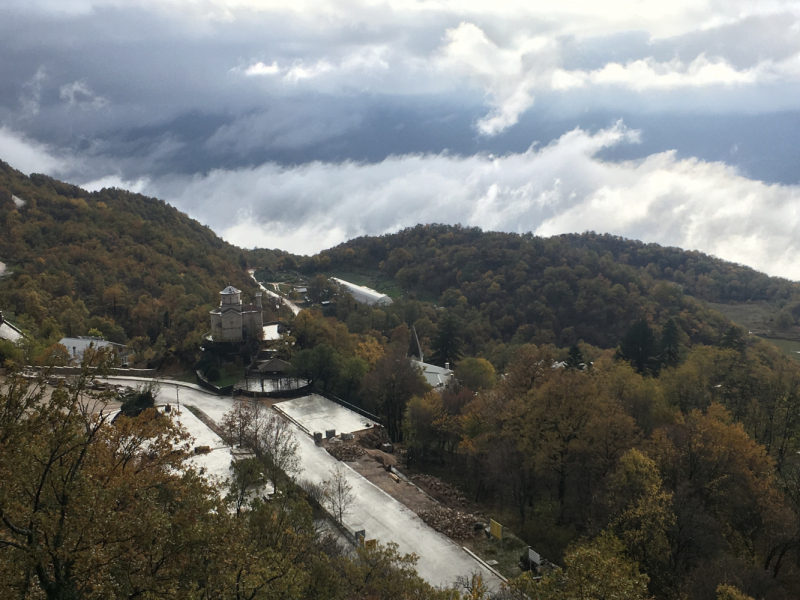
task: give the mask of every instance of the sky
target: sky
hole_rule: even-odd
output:
[[[702,251],[776,275],[800,281],[800,83],[800,2],[773,0],[649,0],[532,2],[509,0],[0,0],[0,158],[25,173],[41,172],[93,190],[115,186],[161,198],[205,224],[233,244],[311,254],[359,235],[381,235],[420,223],[457,223],[492,230],[548,235],[589,230]]]

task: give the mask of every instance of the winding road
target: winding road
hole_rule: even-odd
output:
[[[254,272],[250,271],[250,275],[259,287],[269,296],[280,299],[292,312],[296,316],[302,309],[294,303],[285,297],[267,288],[260,282],[256,278]]]

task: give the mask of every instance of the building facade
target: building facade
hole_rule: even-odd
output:
[[[263,334],[262,305],[262,293],[257,291],[255,304],[249,305],[243,305],[241,301],[241,291],[229,285],[221,293],[220,307],[210,311],[212,334],[213,341],[243,341],[249,336],[261,339]]]

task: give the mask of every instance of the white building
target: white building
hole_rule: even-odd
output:
[[[361,286],[336,278],[330,278],[335,282],[343,289],[352,295],[357,302],[369,305],[385,306],[393,303],[392,299],[388,296],[368,287]]]
[[[2,313],[0,311],[0,339],[8,340],[16,343],[24,337],[21,331],[10,323],[4,320]]]
[[[64,346],[69,354],[71,364],[79,364],[82,362],[84,353],[87,349],[92,348],[96,350],[103,349],[110,349],[119,359],[121,365],[127,365],[130,352],[127,346],[120,344],[104,340],[103,338],[87,336],[79,336],[72,338],[62,338],[59,342],[60,345]]]
[[[263,334],[262,301],[262,293],[257,291],[255,305],[243,305],[241,301],[241,291],[229,285],[221,293],[220,306],[210,311],[212,332],[212,340],[217,341],[241,341],[247,339],[248,335],[260,338]]]

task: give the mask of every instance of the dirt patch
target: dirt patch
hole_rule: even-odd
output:
[[[356,434],[356,439],[361,446],[370,449],[380,449],[382,445],[391,442],[385,428],[381,427],[374,427],[370,429]]]
[[[365,453],[349,464],[354,470],[388,494],[417,514],[424,510],[430,510],[440,505],[436,501],[427,495],[414,485],[396,476],[392,477],[389,471],[372,457]]]
[[[458,489],[436,477],[425,474],[416,474],[411,476],[411,480],[417,485],[423,488],[429,494],[447,506],[463,508],[467,506],[467,499]]]

